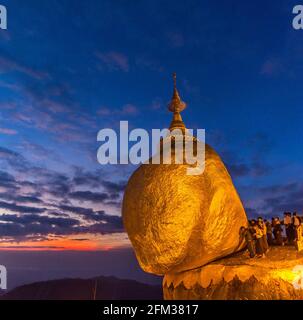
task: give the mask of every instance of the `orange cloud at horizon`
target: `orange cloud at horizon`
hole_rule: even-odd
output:
[[[4,241],[0,243],[0,251],[105,251],[114,249],[130,247],[130,243],[128,239],[124,233],[120,233],[120,234],[102,235],[81,234],[76,236],[69,236],[57,238],[55,236],[54,238],[50,237],[48,240],[36,241],[12,242],[6,242]]]

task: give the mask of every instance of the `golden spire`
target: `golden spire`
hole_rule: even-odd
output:
[[[174,86],[173,96],[171,100],[171,101],[168,106],[169,111],[173,112],[174,113],[172,122],[171,123],[170,128],[169,128],[171,131],[175,129],[180,129],[183,131],[186,129],[185,124],[184,124],[180,113],[186,108],[186,103],[182,101],[180,97],[177,89],[176,80],[176,73],[173,74]]]

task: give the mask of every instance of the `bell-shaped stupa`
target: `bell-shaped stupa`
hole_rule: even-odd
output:
[[[210,146],[205,145],[205,171],[199,175],[187,175],[187,169],[192,165],[186,164],[165,164],[162,147],[160,149],[162,162],[155,164],[148,163],[140,166],[133,174],[129,180],[124,196],[122,214],[125,227],[133,246],[140,265],[144,271],[159,275],[168,274],[190,270],[203,266],[213,261],[241,250],[245,246],[239,235],[240,226],[247,226],[247,218],[243,206],[229,174],[219,155]],[[176,86],[176,78],[174,74],[174,87],[173,96],[168,108],[174,114],[169,130],[179,129],[183,140],[192,139],[196,145],[198,140],[188,133],[180,113],[185,109],[186,105],[181,99]],[[161,146],[163,147],[166,139],[162,139]]]

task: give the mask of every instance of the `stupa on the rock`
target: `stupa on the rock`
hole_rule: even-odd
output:
[[[122,213],[124,224],[135,251],[139,263],[144,271],[160,275],[182,272],[200,267],[220,258],[227,256],[242,249],[244,245],[239,236],[240,226],[247,226],[247,218],[241,202],[227,169],[219,156],[210,146],[205,145],[205,171],[200,175],[188,175],[186,170],[189,164],[143,164],[135,171],[129,180],[124,196]],[[180,129],[185,140],[190,138],[180,113],[185,109],[186,105],[181,99],[176,86],[176,79],[174,75],[174,87],[172,100],[169,104],[169,110],[174,114],[169,130]],[[191,136],[193,140],[197,143],[196,139]]]

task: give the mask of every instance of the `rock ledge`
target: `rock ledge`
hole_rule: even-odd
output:
[[[298,252],[292,247],[272,247],[265,259],[249,259],[246,253],[240,253],[228,258],[222,259],[200,268],[179,273],[166,274],[163,280],[163,284],[164,298],[168,300],[265,300],[294,300],[303,299],[303,254]]]

